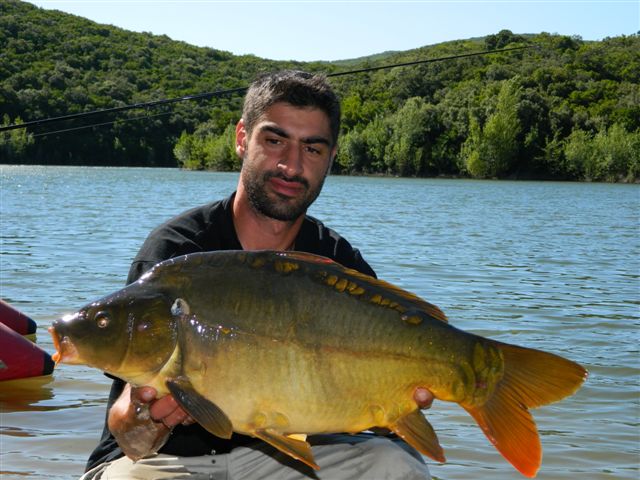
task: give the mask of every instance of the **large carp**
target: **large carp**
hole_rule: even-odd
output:
[[[541,461],[541,450],[537,429],[528,409],[556,401],[575,392],[587,376],[582,366],[553,354],[494,341],[454,328],[437,307],[393,285],[343,267],[325,258],[298,252],[246,251],[196,253],[159,263],[134,283],[55,322],[50,329],[57,349],[56,361],[94,366],[137,386],[152,385],[161,394],[172,393],[183,409],[214,435],[228,439],[234,431],[259,438],[317,469],[309,444],[299,438],[299,434],[357,432],[376,427],[389,428],[422,453],[440,462],[445,460],[435,432],[412,398],[417,387],[427,387],[438,399],[457,403],[470,413],[496,448],[525,476],[535,476]]]

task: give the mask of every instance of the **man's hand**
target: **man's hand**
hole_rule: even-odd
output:
[[[156,400],[157,391],[152,387],[140,387],[131,390],[131,402],[141,406],[148,405],[150,417],[155,421],[163,423],[167,428],[172,428],[179,424],[188,425],[195,422],[178,404],[172,395],[168,395]]]
[[[178,406],[173,397],[169,396],[156,399],[157,391],[151,387],[132,388],[128,383],[120,396],[109,411],[108,422],[109,429],[124,453],[133,460],[137,460],[158,451],[166,441],[173,427],[181,423],[186,424],[193,423],[192,419]]]
[[[418,405],[422,409],[426,409],[430,408],[432,403],[435,398],[431,392],[425,388],[417,388],[414,392],[414,399]]]

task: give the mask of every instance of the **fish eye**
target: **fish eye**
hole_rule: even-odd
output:
[[[109,315],[105,312],[101,311],[97,313],[96,314],[94,318],[94,319],[97,326],[102,329],[107,327],[109,325],[110,321]]]

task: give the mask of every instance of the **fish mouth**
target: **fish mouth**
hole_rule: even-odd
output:
[[[51,356],[57,366],[58,363],[65,363],[69,364],[80,363],[79,354],[76,347],[66,335],[60,337],[54,326],[48,327],[48,332],[51,334],[56,352]]]

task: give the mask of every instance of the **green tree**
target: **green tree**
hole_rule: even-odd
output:
[[[478,120],[472,117],[470,121],[470,134],[463,147],[462,154],[467,171],[473,176],[478,178],[499,177],[507,175],[516,162],[520,147],[518,140],[518,136],[522,128],[518,116],[518,104],[522,91],[517,78],[503,82],[499,92],[495,109],[486,122],[484,126],[480,126]]]
[[[593,138],[593,152],[595,156],[594,161],[596,167],[596,171],[594,177],[600,180],[610,181],[623,180],[632,181],[638,176],[638,165],[640,161],[640,131],[635,133],[627,132],[622,125],[614,124],[610,127],[599,131]]]
[[[193,134],[182,133],[173,151],[179,165],[183,168],[194,170],[203,170],[230,171],[239,169],[241,162],[235,151],[235,125],[229,124],[219,136],[210,130],[210,125],[204,125]]]
[[[29,146],[33,145],[34,141],[33,134],[27,133],[26,129],[14,129],[0,132],[0,163],[10,163],[18,161],[22,159],[25,152]],[[24,123],[20,117],[17,117],[13,123],[8,115],[4,113],[1,126],[7,126],[13,124],[20,124]]]
[[[592,163],[594,159],[592,141],[592,136],[586,131],[576,128],[571,133],[565,142],[564,155],[566,164],[564,168],[567,173],[576,179],[593,178],[592,176],[595,172],[595,167]]]
[[[488,50],[502,49],[513,43],[523,42],[525,40],[522,36],[513,34],[510,30],[504,29],[497,33],[499,34],[492,35],[488,35],[485,39],[485,45]]]
[[[387,166],[385,158],[385,150],[390,141],[392,131],[389,118],[378,115],[372,121],[367,124],[366,128],[362,131],[362,135],[366,148],[366,169],[371,172],[390,173]]]
[[[361,132],[356,129],[352,129],[341,137],[338,147],[338,153],[332,170],[351,174],[367,171],[368,160],[366,143]]]
[[[229,124],[221,135],[214,137],[208,137],[205,141],[206,151],[205,156],[205,167],[210,170],[223,171],[228,171],[239,170],[241,161],[236,153],[235,146],[235,125]]]
[[[200,170],[205,168],[206,156],[202,139],[189,134],[185,131],[183,131],[174,148],[173,152],[178,162],[178,165],[183,168],[193,170]]]
[[[420,97],[414,97],[407,100],[401,108],[394,114],[389,123],[391,135],[385,150],[385,158],[390,170],[394,173],[405,176],[412,175],[424,175],[430,162],[431,154],[431,148],[429,140],[429,134],[433,120],[433,109]]]
[[[567,164],[567,169],[581,179],[592,181],[636,181],[640,173],[640,131],[632,132],[627,132],[621,124],[615,124],[608,128],[604,128],[593,135],[580,129],[575,129],[567,139],[564,151]]]

